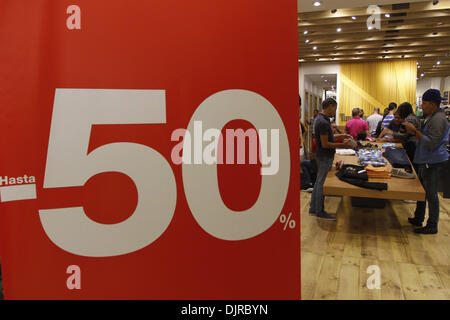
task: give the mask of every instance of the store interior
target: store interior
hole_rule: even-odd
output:
[[[302,102],[300,118],[307,131],[303,140],[302,159],[309,161],[314,158],[313,122],[315,109],[321,113],[323,100],[332,96],[338,103],[335,119],[336,127],[343,132],[351,119],[354,107],[364,111],[363,120],[372,115],[377,107],[382,112],[392,101],[398,105],[409,101],[416,115],[423,118],[422,95],[429,89],[438,89],[444,99],[441,105],[449,120],[450,62],[450,1],[376,1],[378,6],[372,6],[374,1],[299,1],[298,27],[299,35],[299,92]],[[386,181],[389,187],[386,193],[391,199],[364,197],[364,192],[357,192],[344,184],[333,181],[334,168],[328,176],[324,188],[326,211],[335,217],[337,221],[324,221],[308,214],[313,189],[302,185],[301,200],[302,299],[393,299],[450,299],[450,227],[449,170],[448,165],[442,172],[439,183],[440,216],[438,233],[433,235],[416,234],[408,219],[414,216],[417,201],[412,198],[414,180],[393,178]],[[379,267],[383,275],[379,289],[372,289],[367,282],[371,265]],[[354,200],[368,198],[365,205],[359,206]]]

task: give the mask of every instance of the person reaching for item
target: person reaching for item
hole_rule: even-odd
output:
[[[336,115],[337,103],[334,99],[328,98],[323,103],[323,110],[317,117],[315,121],[315,131],[317,147],[316,157],[318,172],[311,198],[311,202],[309,211],[310,215],[315,215],[318,219],[333,220],[337,220],[327,213],[324,208],[323,186],[329,171],[332,167],[336,148],[350,148],[353,144],[349,141],[342,143],[335,143],[335,136],[332,129],[330,119]]]

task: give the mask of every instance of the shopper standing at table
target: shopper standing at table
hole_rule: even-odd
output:
[[[449,140],[449,125],[445,113],[439,108],[442,100],[440,91],[435,89],[429,89],[423,94],[422,103],[422,108],[426,118],[421,130],[419,130],[411,123],[405,122],[404,125],[408,132],[417,136],[418,142],[414,158],[414,162],[418,167],[418,172],[419,178],[426,192],[426,201],[422,202],[417,202],[414,218],[408,218],[410,223],[421,228],[415,230],[416,233],[425,234],[436,234],[438,230],[439,213],[440,209],[438,193],[439,171],[448,160],[448,153],[446,147]],[[428,201],[429,217],[426,226],[422,227],[425,217],[426,204]]]
[[[386,128],[387,128],[392,120],[394,120],[394,113],[395,113],[397,108],[397,104],[393,102],[392,101],[389,105],[388,110],[389,108],[389,113],[385,118],[384,116],[383,123],[383,127]]]
[[[346,126],[345,127],[345,131],[353,137],[353,139],[357,139],[359,133],[361,132],[365,132],[367,136],[371,136],[369,134],[369,128],[367,122],[360,118],[361,112],[359,108],[354,108],[352,111],[352,115],[353,119],[347,122]]]
[[[335,138],[350,138],[349,135],[342,134],[334,135],[331,124],[330,118],[336,116],[337,103],[334,99],[328,98],[323,103],[323,110],[317,117],[314,124],[317,145],[316,156],[318,171],[311,198],[311,202],[309,211],[310,215],[316,215],[318,218],[328,220],[337,220],[326,212],[325,213],[324,205],[323,186],[329,171],[332,167],[336,148],[347,148],[351,147],[351,143],[347,141],[343,143],[335,143]]]
[[[376,132],[379,122],[383,120],[383,116],[381,115],[380,114],[380,108],[375,108],[373,114],[367,118],[367,122],[369,127],[369,132],[372,137],[375,137]]]
[[[400,141],[402,143],[403,147],[406,151],[408,156],[413,164],[415,152],[418,143],[417,136],[408,133],[401,128],[405,126],[400,124],[400,128],[399,132],[393,132],[393,138]],[[399,115],[402,120],[402,124],[406,123],[410,123],[414,125],[417,130],[421,130],[421,124],[419,118],[414,114],[413,109],[411,103],[405,102],[398,107],[397,111]]]

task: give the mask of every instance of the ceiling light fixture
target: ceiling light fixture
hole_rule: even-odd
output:
[[[356,16],[352,16],[352,20],[356,20],[357,19]]]
[[[304,32],[304,35],[308,34],[308,31],[306,29]]]
[[[386,18],[390,18],[390,14],[388,13],[386,14],[385,15]]]
[[[368,26],[368,30],[372,30],[374,28],[372,26]]]
[[[305,42],[308,43],[311,41],[308,39],[307,38]]]
[[[421,77],[424,77],[425,74],[423,73],[422,72]]]
[[[342,30],[342,28],[340,26],[338,29],[337,27],[337,32],[341,32]]]
[[[441,63],[441,61],[437,61],[437,65],[440,65]]]
[[[315,1],[314,0],[313,5],[317,7],[322,5],[322,2],[320,1]]]
[[[314,45],[313,50],[317,50],[317,46],[315,46]]]

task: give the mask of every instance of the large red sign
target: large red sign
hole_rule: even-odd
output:
[[[6,299],[298,299],[300,295],[300,247],[297,18],[296,1],[218,0],[181,1],[165,0],[128,1],[3,0],[0,5],[0,149],[0,251]]]

